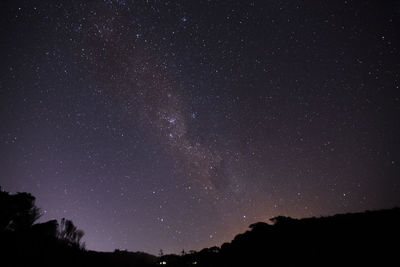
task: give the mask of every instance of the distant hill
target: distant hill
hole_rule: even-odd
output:
[[[225,243],[220,247],[206,248],[198,252],[194,251],[181,255],[166,255],[158,257],[142,252],[131,252],[117,250],[113,252],[99,252],[85,250],[84,245],[80,240],[84,233],[75,227],[72,221],[64,219],[59,223],[55,220],[42,223],[34,223],[40,215],[40,210],[34,204],[35,198],[27,193],[18,193],[13,195],[0,190],[0,267],[21,266],[110,266],[120,267],[131,266],[217,266],[375,266],[400,266],[399,258],[400,222],[400,208],[359,213],[344,214],[327,217],[315,218],[295,219],[281,216],[271,219],[271,224],[260,222],[250,225],[250,230],[238,235],[229,243]]]
[[[400,208],[386,210],[374,211],[368,211],[361,213],[344,214],[319,218],[294,219],[282,216],[271,219],[273,225],[261,222],[250,225],[250,230],[238,235],[229,243],[224,243],[221,248],[215,247],[178,257],[169,254],[159,259],[174,266],[187,266],[195,264],[199,266],[375,266],[400,266],[399,254],[400,228]]]

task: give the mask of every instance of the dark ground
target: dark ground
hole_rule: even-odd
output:
[[[282,216],[271,219],[272,224],[261,222],[250,225],[250,230],[238,235],[229,243],[225,243],[220,247],[206,248],[198,252],[192,251],[178,255],[163,255],[159,257],[140,252],[117,251],[107,252],[86,251],[80,239],[84,233],[75,227],[71,221],[65,220],[59,224],[55,220],[39,224],[34,224],[39,212],[34,203],[35,198],[29,194],[23,193],[11,195],[6,192],[0,192],[0,236],[1,266],[9,267],[14,266],[155,266],[159,265],[176,266],[330,266],[359,266],[375,264],[377,266],[396,266],[399,262],[397,253],[399,248],[400,232],[400,208],[339,215],[317,218],[294,219]]]

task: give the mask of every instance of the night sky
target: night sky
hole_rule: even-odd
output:
[[[246,229],[250,224],[280,215],[298,218],[394,207],[400,205],[400,1],[275,0],[255,1],[137,1],[108,0],[104,1],[0,1],[0,119],[0,183],[2,189],[13,193],[23,191],[32,193],[43,213],[41,221],[66,217],[86,232],[84,239],[88,249],[107,251],[122,249],[158,254],[160,248],[166,253],[220,245]]]

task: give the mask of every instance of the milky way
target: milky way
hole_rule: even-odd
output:
[[[397,1],[109,1],[41,1],[37,3],[16,0],[0,4],[1,20],[1,67],[0,186],[8,192],[27,191],[34,195],[43,213],[41,220],[68,218],[85,231],[84,241],[89,249],[111,251],[115,249],[140,250],[157,254],[160,249],[167,253],[220,245],[246,229],[250,224],[280,215],[306,217],[400,206],[399,162],[400,158],[399,21],[400,7]]]

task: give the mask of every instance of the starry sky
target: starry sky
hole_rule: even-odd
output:
[[[400,205],[400,76],[400,2],[392,0],[344,0],[184,1],[137,0],[71,1],[1,1],[0,6],[0,119],[0,186],[10,192],[26,191],[33,194],[43,213],[41,221],[66,217],[86,232],[84,239],[88,249],[107,251],[122,249],[158,254],[160,248],[166,253],[221,245],[253,223],[281,215],[298,218],[394,207]]]

